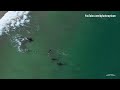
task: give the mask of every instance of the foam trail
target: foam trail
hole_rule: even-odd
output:
[[[7,34],[10,30],[11,27],[13,31],[14,30],[18,27],[23,26],[25,25],[23,24],[30,22],[29,17],[28,19],[28,15],[30,11],[9,11],[5,14],[4,15],[0,20],[0,36],[4,33],[6,33]]]

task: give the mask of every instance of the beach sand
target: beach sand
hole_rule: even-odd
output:
[[[2,18],[2,16],[8,11],[0,11],[0,18]]]

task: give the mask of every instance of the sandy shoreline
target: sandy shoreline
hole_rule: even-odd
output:
[[[4,14],[8,11],[0,11],[0,19]]]

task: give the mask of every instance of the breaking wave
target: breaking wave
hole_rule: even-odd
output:
[[[25,26],[25,24],[30,22],[30,18],[28,17],[30,17],[29,13],[31,12],[29,11],[10,11],[6,12],[2,18],[0,20],[0,36],[2,36],[4,34],[8,34],[9,36],[9,32],[16,31],[18,30],[16,29],[22,26]],[[14,46],[18,48],[16,49],[20,52],[24,52],[28,50],[27,49],[25,45],[25,43],[23,46],[23,42],[24,43],[28,41],[26,37],[20,34],[15,34],[17,35],[10,35],[10,38],[11,42],[15,44]]]
[[[29,16],[28,18],[29,11],[9,11],[6,13],[5,14],[0,20],[0,36],[4,33],[9,34],[7,33],[11,30],[10,29],[14,30],[18,27],[26,25],[24,24],[30,22]]]

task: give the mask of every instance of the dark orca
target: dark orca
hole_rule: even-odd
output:
[[[48,54],[53,50],[49,49]]]
[[[56,58],[51,58],[51,60],[55,61],[59,59]]]
[[[61,62],[57,62],[57,65],[61,66],[65,64]]]
[[[32,42],[34,40],[30,37],[27,38],[29,42]]]

